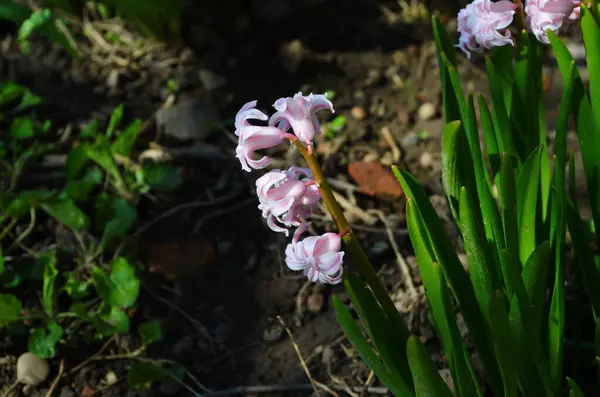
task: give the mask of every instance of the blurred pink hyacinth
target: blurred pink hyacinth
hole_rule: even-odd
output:
[[[238,145],[236,149],[236,156],[240,161],[243,170],[250,172],[253,169],[263,169],[270,165],[271,161],[268,157],[264,156],[257,160],[254,157],[254,152],[258,150],[274,147],[282,143],[288,134],[275,127],[266,127],[249,125],[245,125],[235,132],[239,137]]]
[[[508,0],[504,0],[496,2],[489,0],[475,0],[459,12],[458,17],[458,25],[457,29],[460,34],[459,42],[458,46],[466,55],[470,60],[471,52],[483,52],[484,49],[490,49],[496,46],[510,45],[514,45],[508,26],[512,23],[517,5]]]
[[[341,238],[338,234],[332,233],[326,233],[320,236],[313,236],[307,237],[300,241],[300,237],[309,227],[311,223],[305,223],[296,230],[292,243],[288,244],[286,251],[286,264],[292,270],[297,271],[302,270],[305,276],[312,282],[318,281],[322,283],[337,284],[342,280],[343,266],[342,268],[344,254],[341,250]]]
[[[304,96],[299,92],[292,97],[280,98],[273,105],[277,112],[270,117],[269,125],[278,127],[287,132],[291,128],[293,132],[301,142],[308,144],[314,139],[314,136],[320,134],[320,127],[315,113],[321,110],[326,109],[333,113],[335,112],[332,103],[327,99],[327,95],[311,94]]]
[[[528,28],[536,37],[541,43],[549,44],[549,40],[547,36],[547,30],[551,30],[552,32],[556,32],[562,27],[566,20],[576,20],[580,18],[580,7],[581,1],[577,0],[527,0],[525,6],[526,20],[526,24]]]
[[[321,197],[318,188],[313,182],[311,170],[294,166],[286,170],[272,170],[261,177],[256,181],[257,193],[260,203],[258,207],[262,212],[263,217],[267,219],[268,227],[276,232],[282,232],[289,236],[288,228],[292,226],[299,226],[303,220],[310,217]]]

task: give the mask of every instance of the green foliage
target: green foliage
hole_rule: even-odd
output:
[[[433,17],[433,29],[439,65],[446,125],[442,134],[442,181],[453,218],[459,228],[468,264],[467,272],[458,259],[453,243],[423,189],[408,171],[392,168],[406,196],[406,220],[429,307],[458,396],[483,396],[482,388],[457,325],[455,302],[462,314],[485,373],[485,382],[495,397],[558,396],[568,387],[570,396],[584,396],[575,380],[564,375],[572,367],[564,362],[567,247],[567,226],[571,236],[574,267],[588,297],[596,325],[595,352],[586,359],[600,356],[600,291],[600,262],[592,247],[600,242],[597,232],[600,219],[600,99],[596,91],[600,85],[600,58],[596,50],[600,41],[598,19],[594,5],[582,7],[582,27],[590,73],[590,91],[588,96],[568,48],[552,32],[548,33],[564,83],[556,128],[555,152],[551,164],[546,142],[547,129],[544,115],[541,64],[541,46],[530,33],[522,32],[514,55],[510,46],[495,48],[486,60],[487,74],[492,101],[490,105],[479,95],[479,119],[471,95],[465,98],[456,69],[456,52],[451,40],[438,20]],[[395,395],[438,396],[452,395],[420,340],[406,334],[405,325],[391,324],[381,310],[382,303],[357,276],[345,274],[345,285],[368,339],[338,298],[333,299],[340,324],[362,358]],[[588,192],[592,209],[592,219],[588,222],[582,218],[576,198],[574,160],[571,154],[567,187],[566,135],[570,116],[574,119],[581,149]],[[406,381],[406,361],[413,379],[412,383]],[[486,144],[484,154],[479,143],[482,137]],[[406,350],[397,349],[406,342]]]
[[[170,191],[180,186],[181,178],[177,169],[168,164],[138,163],[136,159],[141,121],[124,122],[128,116],[124,107],[117,107],[104,127],[100,121],[94,121],[62,143],[48,143],[57,140],[50,122],[37,120],[25,112],[40,104],[40,99],[28,90],[12,82],[4,82],[0,86],[0,117],[7,130],[0,137],[1,185],[6,187],[0,194],[0,286],[4,290],[12,288],[13,294],[0,294],[0,328],[11,326],[17,329],[29,328],[28,349],[39,357],[51,359],[60,354],[60,346],[69,343],[75,332],[83,332],[86,340],[103,339],[118,333],[131,332],[131,308],[135,306],[140,292],[140,282],[135,259],[115,253],[130,234],[138,217],[137,204],[143,196],[154,189]],[[46,153],[65,148],[67,144],[66,162],[63,169],[62,185],[52,182],[39,188],[21,189],[21,182],[27,175],[27,162],[41,159]],[[148,345],[162,340],[162,332],[157,322],[151,321],[138,326],[142,345],[138,353],[143,353]],[[39,304],[24,308],[18,297],[24,286],[38,289]],[[135,384],[143,386],[152,378],[151,370],[145,375],[136,369],[131,376]],[[162,365],[158,367],[164,376],[180,376],[182,370],[172,365]],[[44,237],[45,248],[33,243],[33,236],[41,231],[47,236],[56,236],[55,242]],[[5,261],[4,255],[11,255],[11,261]]]

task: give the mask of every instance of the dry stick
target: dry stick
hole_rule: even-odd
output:
[[[59,369],[58,373],[53,382],[50,388],[46,394],[45,397],[51,397],[59,382],[61,378],[64,371],[64,360],[61,360],[59,365]]]
[[[417,297],[418,294],[413,282],[410,271],[409,267],[404,258],[401,254],[398,246],[395,240],[393,231],[389,224],[389,223],[383,212],[379,210],[374,210],[369,211],[379,216],[385,227],[388,237],[390,243],[395,254],[400,269],[403,274],[405,283],[413,298]]]
[[[113,341],[115,339],[115,335],[112,335],[107,341],[94,355],[90,356],[68,372],[67,375],[70,375],[78,371],[90,362],[94,360],[95,358],[100,356],[108,347]]]
[[[317,387],[324,390],[335,397],[339,397],[338,394],[325,385],[313,379],[309,369],[300,351],[290,330],[285,323],[281,317],[282,316],[277,316],[278,321],[280,322],[285,329],[289,337],[293,347],[300,361],[301,365],[311,384],[317,397],[320,396],[317,390]]]

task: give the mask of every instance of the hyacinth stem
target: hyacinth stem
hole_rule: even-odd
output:
[[[359,241],[349,224],[340,205],[339,205],[314,153],[307,150],[298,140],[292,141],[305,159],[312,173],[321,194],[322,199],[339,231],[347,247],[349,254],[355,259],[360,274],[371,289],[379,303],[386,312],[390,313],[397,310],[383,284],[377,274]]]

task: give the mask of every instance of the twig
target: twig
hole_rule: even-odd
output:
[[[300,361],[302,367],[310,382],[317,397],[320,396],[317,390],[317,387],[322,389],[334,396],[338,397],[338,394],[332,390],[327,386],[313,379],[309,369],[298,347],[290,330],[285,323],[281,317],[282,316],[277,316],[278,321],[280,322],[285,329],[289,337],[295,351]]]
[[[19,384],[20,383],[19,380],[15,380],[15,382],[8,387],[3,394],[2,397],[7,397],[11,395],[12,391],[14,391]]]
[[[221,210],[217,210],[205,216],[199,220],[193,230],[193,233],[197,233],[197,232],[202,226],[205,222],[213,218],[221,216],[241,209],[248,205],[256,202],[256,198],[251,198],[237,204]]]
[[[59,382],[61,378],[64,371],[64,360],[60,360],[59,368],[58,373],[53,382],[51,386],[45,396],[46,397],[51,397]]]
[[[205,337],[212,342],[215,342],[213,338],[210,335],[208,331],[199,321],[188,314],[182,309],[175,305],[171,302],[157,295],[153,292],[147,287],[143,286],[144,289],[155,299],[168,306],[173,310],[176,311],[194,325],[197,330]]]
[[[226,390],[209,393],[202,395],[197,395],[200,397],[223,397],[237,395],[243,395],[260,394],[296,391],[306,391],[313,390],[313,386],[310,384],[297,384],[293,385],[272,385],[250,386],[241,386]],[[367,387],[366,389],[367,393],[384,395],[389,393],[389,389],[382,387]],[[358,392],[364,389],[361,387],[356,387],[352,389]]]
[[[346,212],[362,220],[365,224],[370,225],[374,225],[377,220],[359,207],[353,204],[347,199],[339,193],[334,191],[334,195],[335,199],[339,202],[340,206],[343,207]]]
[[[394,139],[391,134],[389,127],[385,126],[387,127],[382,128],[380,132],[383,137],[391,148],[393,162],[396,163],[400,160],[401,154],[400,150]]]
[[[394,237],[393,231],[389,224],[387,219],[383,212],[379,210],[371,210],[368,212],[378,215],[381,220],[385,226],[389,241],[395,254],[399,267],[404,277],[405,283],[411,295],[411,298],[417,298],[418,294],[413,282],[409,267],[404,258],[400,252]]]
[[[115,335],[112,335],[107,341],[95,354],[89,357],[72,369],[68,372],[68,376],[78,371],[83,367],[86,365],[96,357],[99,357],[108,347],[113,341],[115,339]]]

